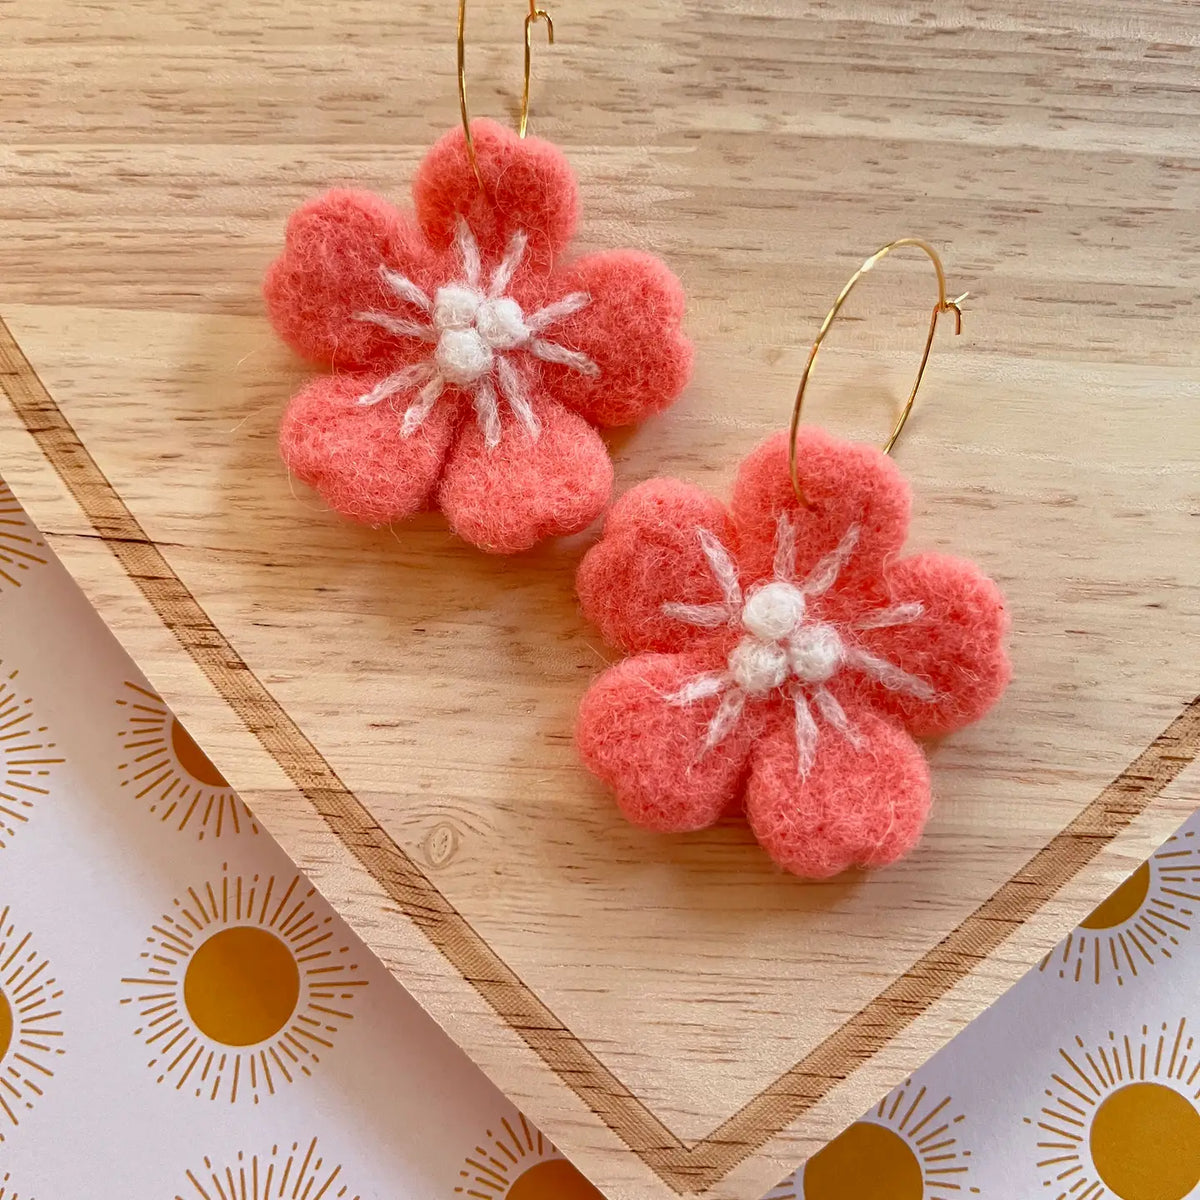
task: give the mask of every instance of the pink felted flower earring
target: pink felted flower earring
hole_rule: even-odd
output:
[[[268,273],[264,293],[273,324],[293,349],[330,370],[294,397],[281,423],[280,448],[287,466],[343,515],[373,525],[395,522],[436,504],[460,536],[485,550],[506,553],[527,549],[546,537],[579,532],[603,511],[611,493],[612,465],[597,428],[632,424],[674,402],[689,377],[692,350],[681,329],[685,295],[678,280],[659,259],[633,249],[603,252],[562,260],[578,221],[578,184],[562,153],[548,142],[526,136],[532,24],[550,17],[532,5],[526,23],[525,95],[519,134],[468,114],[464,63],[465,0],[460,0],[458,52],[462,125],[434,144],[414,182],[415,223],[381,198],[363,191],[334,190],[304,205],[289,219],[284,252]]]
[[[928,552],[899,558],[909,522],[910,489],[888,455],[913,408],[940,315],[950,312],[961,329],[960,298],[947,301],[943,268],[931,246],[903,238],[872,255],[846,285],[820,329],[797,392],[790,432],[770,438],[741,463],[730,507],[693,486],[668,478],[655,478],[625,493],[608,514],[602,538],[585,556],[577,578],[583,610],[610,642],[632,655],[608,669],[584,696],[577,726],[577,743],[586,765],[613,789],[627,819],[650,830],[677,832],[703,829],[740,803],[759,842],[780,866],[800,876],[821,879],[851,867],[879,867],[897,860],[916,845],[932,801],[927,761],[912,737],[948,733],[980,718],[1003,692],[1011,672],[1004,644],[1009,617],[995,585],[968,561]],[[939,293],[915,384],[883,451],[798,425],[805,387],[827,331],[860,277],[899,246],[917,246],[928,254],[937,271]]]

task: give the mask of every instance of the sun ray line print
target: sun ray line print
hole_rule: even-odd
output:
[[[1185,1200],[1200,1184],[1200,1096],[1197,1047],[1184,1018],[1175,1023],[1164,1022],[1154,1030],[1146,1024],[1133,1034],[1109,1031],[1107,1040],[1091,1046],[1078,1036],[1069,1048],[1061,1048],[1039,1112],[1023,1120],[1036,1136],[1037,1167],[1043,1174],[1044,1195],[1053,1200],[1098,1200],[1102,1197],[1118,1197],[1122,1200]]]
[[[20,588],[27,578],[27,572],[48,562],[46,545],[7,484],[0,479],[0,595],[7,588]]]
[[[939,1200],[980,1195],[980,1188],[971,1183],[971,1151],[962,1144],[961,1133],[967,1117],[955,1111],[951,1096],[936,1097],[910,1079],[812,1157],[799,1172],[771,1191],[764,1200],[875,1200]]]
[[[512,1118],[502,1117],[497,1123],[497,1130],[486,1129],[486,1142],[479,1143],[465,1157],[459,1173],[460,1183],[454,1188],[455,1195],[471,1200],[603,1200],[602,1195],[520,1112]]]
[[[1113,979],[1117,987],[1153,968],[1156,963],[1172,958],[1195,925],[1200,905],[1200,839],[1195,831],[1185,830],[1175,835],[1116,888],[1038,965],[1041,972],[1056,972],[1059,978],[1072,982],[1099,985]]]
[[[259,828],[248,808],[179,721],[174,717],[156,692],[128,680],[116,704],[124,710],[125,724],[117,735],[126,756],[118,765],[122,787],[161,821],[181,831],[194,831],[198,840],[249,831],[256,834]]]
[[[15,1186],[9,1173],[6,1170],[0,1177],[0,1200],[24,1200],[31,1200],[27,1193],[19,1193],[15,1190]]]
[[[341,1165],[326,1162],[318,1147],[318,1140],[314,1138],[307,1143],[293,1142],[290,1147],[275,1145],[268,1154],[249,1155],[240,1151],[231,1162],[221,1163],[206,1157],[200,1169],[186,1171],[186,1184],[173,1200],[362,1200],[344,1180]]]
[[[136,1010],[139,1022],[134,1031],[152,1053],[148,1065],[159,1081],[210,1099],[236,1103],[249,1097],[255,1103],[302,1075],[309,1075],[334,1044],[339,1029],[352,1018],[355,998],[367,984],[333,912],[299,874],[282,883],[274,876],[230,875],[227,869],[219,881],[187,889],[149,928],[138,974],[122,979],[126,993],[120,1003]]]
[[[32,709],[33,701],[18,688],[17,681],[19,673],[16,669],[5,672],[0,664],[0,853],[4,850],[30,821],[38,804],[50,795],[49,784],[53,767],[66,761],[56,751],[56,743],[47,739],[48,728],[38,723]]]
[[[47,959],[37,951],[31,934],[18,928],[7,906],[0,910],[0,1144],[42,1097],[55,1072],[56,1059],[64,1053],[61,1003],[63,994],[51,972]]]

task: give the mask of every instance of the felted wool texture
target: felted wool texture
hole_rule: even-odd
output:
[[[453,241],[459,217],[467,219],[487,260],[502,258],[512,234],[518,230],[528,235],[531,270],[544,275],[573,238],[579,218],[578,182],[564,155],[555,145],[532,135],[522,140],[515,132],[490,119],[475,119],[470,123],[478,167],[484,183],[482,190],[467,154],[463,130],[456,126],[434,144],[419,168],[412,191],[420,224],[431,246],[447,249]]]
[[[323,366],[360,371],[385,362],[391,371],[425,351],[419,342],[399,343],[378,326],[354,319],[357,312],[393,306],[406,316],[419,317],[417,309],[396,304],[381,280],[378,267],[402,268],[427,290],[450,268],[443,255],[433,252],[413,223],[380,197],[362,190],[333,189],[297,208],[287,223],[284,253],[268,270],[264,283],[264,296],[269,317],[282,338],[300,355]]]
[[[745,539],[744,570],[752,578],[767,574],[771,568],[778,515],[786,512],[796,529],[797,556],[793,565],[796,576],[803,577],[851,524],[860,526],[858,547],[840,587],[877,585],[884,562],[900,553],[907,533],[911,508],[911,489],[893,460],[871,445],[842,441],[817,426],[801,426],[796,437],[799,481],[811,508],[799,504],[789,474],[788,435],[786,431],[771,436],[745,458],[737,471],[731,505],[733,516]]]
[[[476,423],[465,423],[445,469],[438,500],[455,533],[485,551],[508,554],[526,550],[547,537],[565,535],[587,527],[602,513],[611,492],[613,471],[606,447],[595,430],[579,417],[553,404],[541,403],[533,406],[541,427],[538,439],[509,417],[499,446],[489,453]]]
[[[926,703],[906,694],[873,683],[863,700],[876,710],[887,713],[916,736],[926,737],[951,733],[977,721],[997,703],[1011,679],[1011,666],[1005,647],[1011,619],[998,586],[969,561],[946,555],[926,553],[900,559],[888,567],[886,574],[890,603],[920,602],[939,635],[934,641],[920,623],[860,631],[863,646],[890,661],[904,662],[907,670],[929,681],[938,693],[938,699]]]
[[[899,860],[917,844],[930,810],[930,779],[925,755],[901,728],[867,711],[858,717],[861,747],[842,739],[832,739],[802,782],[798,776],[795,744],[786,725],[776,725],[756,747],[745,797],[746,816],[752,831],[773,860],[787,871],[811,879],[827,878],[852,867],[879,868]]]
[[[738,797],[749,752],[762,722],[746,721],[717,754],[697,757],[716,701],[691,708],[674,707],[660,703],[659,695],[674,691],[699,669],[700,660],[693,656],[648,654],[624,660],[607,670],[586,694],[577,721],[576,742],[584,762],[595,775],[615,790],[620,809],[631,823],[656,832],[688,832],[710,827]],[[680,762],[689,762],[689,769],[679,770]]]
[[[942,555],[898,556],[907,532],[910,491],[893,463],[880,452],[804,428],[798,442],[802,482],[811,505],[800,505],[790,485],[786,437],[773,437],[748,456],[737,475],[732,511],[689,485],[659,478],[634,489],[613,508],[601,539],[581,563],[578,584],[582,607],[610,641],[630,651],[672,651],[691,673],[647,681],[644,655],[611,669],[585,698],[578,736],[583,760],[612,787],[626,816],[653,829],[686,828],[742,798],[759,841],[784,869],[812,877],[890,862],[914,845],[930,805],[928,770],[912,736],[948,732],[982,716],[1001,694],[1011,674],[1004,643],[1009,621],[999,590],[972,563]],[[705,809],[690,793],[687,782],[698,772],[723,788]]]
[[[331,508],[366,525],[380,525],[407,518],[428,507],[435,491],[449,445],[462,422],[463,403],[442,407],[412,438],[402,439],[398,420],[386,406],[363,408],[356,400],[377,381],[373,376],[320,377],[302,390],[290,403],[281,422],[279,437],[282,456],[294,475],[316,489]]]
[[[692,345],[681,331],[686,299],[682,284],[662,261],[637,250],[616,250],[587,255],[565,269],[564,280],[568,290],[591,294],[593,303],[555,328],[557,340],[586,354],[599,368],[604,387],[596,387],[594,381],[553,363],[541,364],[543,387],[560,402],[602,428],[631,425],[671,405],[690,380],[693,361]]]
[[[347,517],[374,524],[397,520],[431,501],[445,505],[459,534],[495,552],[514,552],[550,535],[576,533],[595,520],[611,489],[611,465],[592,426],[634,421],[671,403],[687,381],[692,351],[681,329],[683,290],[663,264],[640,252],[611,251],[559,264],[578,218],[578,187],[558,149],[483,120],[472,125],[485,188],[480,188],[457,129],[432,148],[415,180],[416,223],[371,194],[338,188],[301,207],[289,222],[283,254],[268,272],[264,287],[268,311],[283,337],[300,353],[352,378],[361,391],[352,396],[339,385],[304,391],[281,424],[280,449],[289,468]]]
[[[696,487],[671,478],[655,478],[636,486],[617,500],[607,515],[602,538],[585,554],[577,573],[577,591],[585,617],[599,628],[606,641],[628,652],[680,650],[697,642],[697,630],[664,614],[663,604],[685,594],[694,603],[707,604],[720,600],[720,592],[695,532],[698,527],[712,529],[729,547],[738,547],[737,533],[723,504]]]

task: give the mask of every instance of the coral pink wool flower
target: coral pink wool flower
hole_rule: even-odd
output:
[[[852,866],[877,867],[901,858],[918,840],[930,807],[928,764],[912,737],[950,732],[979,718],[999,698],[1011,674],[1004,646],[1007,617],[1000,591],[970,563],[934,553],[898,558],[908,528],[909,488],[890,459],[872,447],[838,441],[818,429],[803,429],[797,439],[801,478],[811,508],[798,504],[790,482],[786,434],[769,440],[742,462],[730,509],[694,487],[669,479],[653,479],[627,493],[611,509],[602,538],[581,563],[577,585],[585,612],[611,642],[635,655],[609,668],[585,695],[576,734],[586,765],[615,790],[620,808],[633,823],[661,832],[707,828],[741,798],[753,832],[776,863],[801,876],[823,878]]]
[[[630,424],[671,404],[691,372],[691,348],[680,328],[685,298],[679,282],[659,260],[635,250],[596,253],[561,262],[579,216],[577,182],[560,150],[535,138],[524,139],[483,119],[471,126],[484,189],[470,165],[461,128],[444,136],[423,160],[414,185],[416,223],[373,194],[337,189],[305,205],[289,220],[285,250],[268,274],[264,292],[272,321],[292,348],[335,372],[312,382],[293,399],[281,423],[280,444],[285,463],[343,515],[371,524],[391,523],[437,503],[461,537],[487,550],[514,553],[546,537],[578,532],[600,515],[611,493],[612,463],[595,427]]]

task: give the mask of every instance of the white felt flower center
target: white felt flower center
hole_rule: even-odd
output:
[[[492,371],[496,352],[510,351],[525,345],[533,337],[520,305],[510,297],[491,298],[476,288],[460,283],[453,283],[439,288],[435,295],[432,314],[432,326],[438,337],[434,357],[438,368],[446,382],[461,386],[471,385]]]
[[[705,604],[667,602],[661,607],[666,615],[700,628],[739,627],[745,632],[728,655],[726,670],[693,677],[665,698],[673,705],[690,706],[718,696],[721,700],[710,720],[701,754],[720,744],[736,728],[747,701],[760,701],[779,691],[792,701],[799,772],[803,778],[816,760],[819,730],[810,702],[826,723],[856,746],[860,739],[837,698],[826,686],[842,670],[854,670],[893,690],[930,702],[938,696],[932,685],[861,646],[856,631],[915,623],[923,614],[922,604],[911,602],[868,611],[842,627],[813,615],[813,603],[832,588],[854,554],[861,528],[851,525],[835,549],[819,560],[802,583],[793,578],[796,557],[795,534],[787,514],[781,514],[776,527],[774,577],[743,595],[736,564],[718,538],[709,529],[697,529],[701,547],[723,600]]]
[[[574,292],[527,315],[507,290],[526,252],[527,236],[519,230],[512,235],[505,256],[492,272],[485,292],[480,249],[466,222],[460,218],[455,238],[464,277],[437,288],[433,297],[409,278],[380,265],[379,274],[394,297],[428,315],[428,323],[399,316],[389,310],[356,312],[356,319],[375,324],[399,337],[433,344],[429,359],[405,367],[384,379],[357,400],[360,405],[372,406],[404,390],[420,389],[404,412],[401,425],[403,436],[412,436],[424,423],[448,384],[469,391],[488,450],[496,448],[501,438],[500,401],[501,397],[535,441],[541,426],[526,391],[525,377],[512,356],[518,351],[596,378],[601,370],[586,354],[540,336],[546,331],[591,303],[588,293]]]
[[[823,622],[813,622],[797,630],[788,641],[788,660],[792,672],[798,679],[807,684],[824,683],[836,673],[843,661],[844,651],[842,640],[834,626]]]

